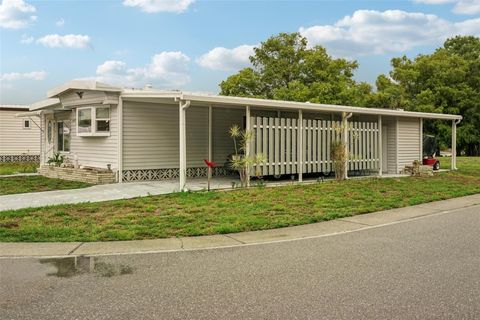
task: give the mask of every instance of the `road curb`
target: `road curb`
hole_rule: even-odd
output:
[[[226,248],[292,241],[324,237],[377,228],[436,215],[446,214],[459,209],[480,205],[480,194],[433,202],[407,207],[399,208],[342,218],[325,222],[275,229],[220,235],[143,240],[102,242],[14,243],[0,243],[0,259],[13,258],[31,258],[93,256],[172,252]]]

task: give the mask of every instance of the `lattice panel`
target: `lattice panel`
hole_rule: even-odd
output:
[[[175,179],[179,179],[179,168],[167,168],[165,169],[149,169],[127,170],[123,170],[123,180],[128,182],[133,181],[155,181]],[[187,178],[192,178],[207,177],[208,172],[206,167],[192,167],[187,169]],[[224,167],[215,167],[212,172],[212,176],[226,176],[231,174],[229,170]]]
[[[5,162],[3,163],[10,162],[40,162],[40,155],[33,155],[29,154],[31,155],[0,155],[0,163]]]

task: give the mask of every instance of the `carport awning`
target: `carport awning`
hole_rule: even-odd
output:
[[[40,116],[42,115],[40,114],[53,113],[53,111],[49,112],[49,110],[38,110],[36,111],[23,112],[15,114],[15,117],[20,118],[41,117]]]

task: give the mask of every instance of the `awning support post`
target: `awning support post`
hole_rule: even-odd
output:
[[[452,123],[452,135],[451,150],[452,154],[451,163],[451,170],[457,170],[456,161],[457,152],[456,143],[456,132],[457,124],[460,123],[461,120],[453,120]]]
[[[213,161],[212,148],[213,139],[212,132],[212,125],[213,111],[213,107],[210,105],[208,109],[208,161],[211,162]],[[207,172],[208,189],[210,192],[210,183],[212,176],[212,168],[208,165]]]
[[[378,154],[379,166],[379,170],[378,175],[381,176],[382,176],[383,172],[383,141],[382,142],[383,136],[383,132],[382,117],[380,114],[378,117],[378,147],[377,145]]]
[[[179,104],[179,191],[184,191],[186,186],[186,110],[190,105],[190,101],[180,101]]]

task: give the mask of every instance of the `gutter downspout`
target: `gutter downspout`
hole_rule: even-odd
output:
[[[118,166],[118,183],[123,183],[123,100],[120,94],[119,96],[119,102],[117,107],[118,127],[118,143],[117,148],[118,156],[117,160]]]
[[[451,166],[451,170],[458,170],[456,164],[457,149],[456,142],[456,133],[457,123],[458,125],[461,121],[461,119],[457,119],[452,121],[452,155]]]
[[[345,150],[345,154],[347,158],[345,162],[344,175],[344,180],[348,179],[349,156],[349,150],[348,145],[349,141],[348,136],[348,119],[350,119],[353,115],[353,113],[348,113],[348,114],[344,112],[343,114],[342,112],[343,128],[343,141]]]
[[[186,186],[186,110],[191,104],[190,100],[184,101],[180,100],[179,105],[179,191],[184,191]]]

